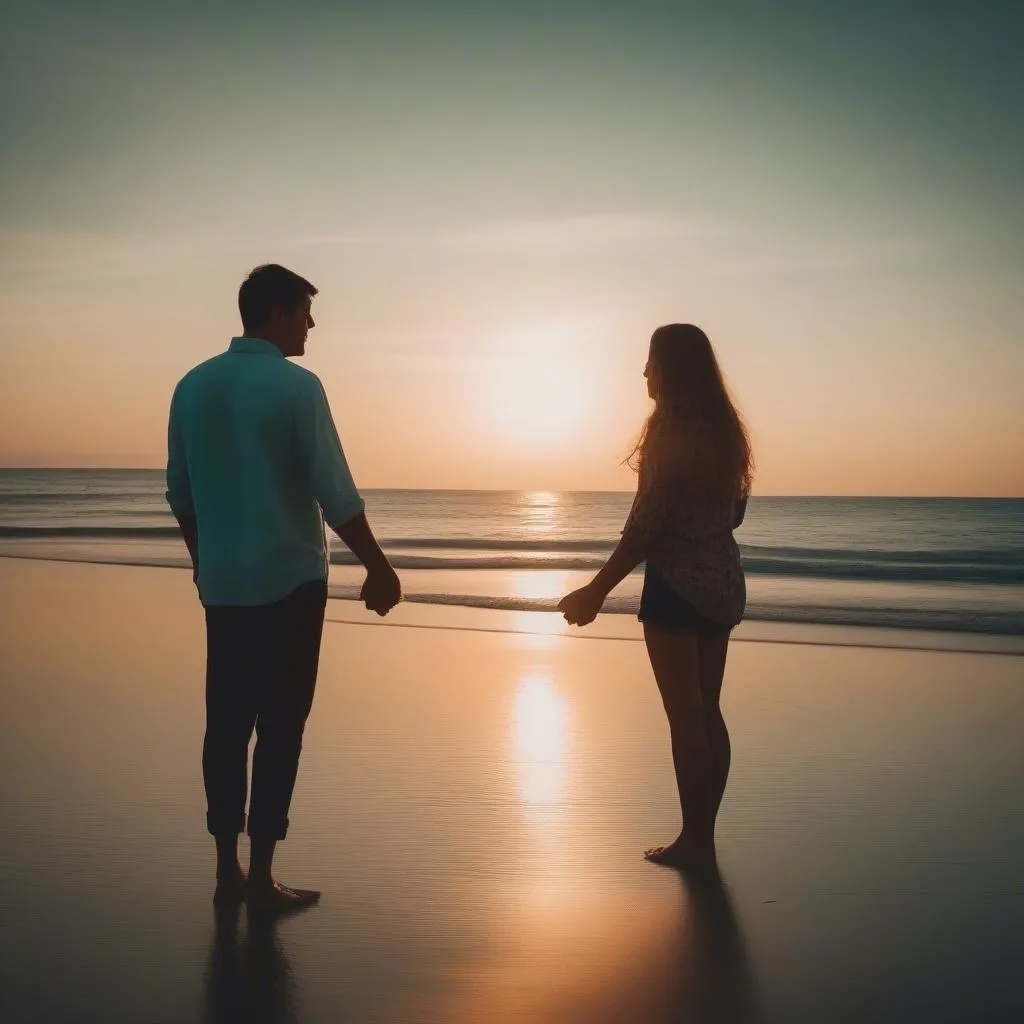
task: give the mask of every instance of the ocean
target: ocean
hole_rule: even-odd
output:
[[[748,581],[747,620],[1024,637],[1024,499],[754,497],[738,534]],[[624,492],[366,490],[364,494],[371,525],[402,577],[406,600],[420,603],[529,611],[552,610],[562,594],[586,581],[613,549],[633,496]],[[163,497],[164,481],[161,470],[7,470],[0,470],[0,556],[184,567],[190,562]],[[356,598],[362,577],[349,552],[335,538],[331,559],[330,595],[344,599]],[[643,576],[637,570],[608,599],[605,612],[635,615]]]

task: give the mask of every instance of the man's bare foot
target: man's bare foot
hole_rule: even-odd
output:
[[[217,881],[214,896],[214,904],[218,907],[227,907],[240,905],[243,899],[243,894],[247,876],[239,864],[227,871],[218,873]]]
[[[697,846],[684,835],[680,835],[674,842],[665,846],[651,848],[645,851],[644,855],[646,859],[654,863],[672,867],[682,870],[715,870],[717,865],[714,846],[707,847]]]
[[[243,887],[244,897],[249,912],[265,917],[276,917],[296,912],[313,905],[319,901],[321,895],[319,891],[289,888],[273,880],[268,883],[254,883],[250,881]]]

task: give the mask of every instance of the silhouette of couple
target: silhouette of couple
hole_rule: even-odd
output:
[[[285,838],[306,720],[313,701],[327,593],[328,553],[325,524],[337,534],[367,570],[360,597],[368,609],[384,617],[401,599],[401,583],[369,527],[320,380],[288,359],[304,355],[316,287],[279,264],[256,267],[240,287],[238,301],[243,331],[225,352],[196,366],[177,385],[170,405],[166,496],[191,556],[207,632],[206,727],[202,756],[208,827],[218,849],[214,903],[276,916],[317,902],[318,891],[286,887],[273,878],[275,844]],[[745,609],[745,583],[733,531],[743,520],[753,465],[748,435],[723,382],[710,342],[696,326],[675,323],[654,331],[644,374],[654,407],[628,460],[639,476],[636,496],[616,549],[591,582],[563,598],[558,607],[569,623],[582,627],[595,619],[608,593],[642,562],[646,565],[639,615],[652,668],[666,710],[684,828],[672,843],[645,851],[650,861],[697,870],[714,869],[714,825],[729,773],[731,743],[719,704],[729,636]],[[247,876],[238,860],[238,836],[247,829],[252,849]],[[248,746],[254,729],[257,735],[249,791]]]

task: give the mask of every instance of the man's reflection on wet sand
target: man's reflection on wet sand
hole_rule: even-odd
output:
[[[217,912],[204,987],[205,1000],[203,1024],[235,1024],[242,1021],[264,1024],[291,1024],[298,1021],[295,988],[291,967],[279,944],[274,921],[248,915],[243,926],[239,908]]]
[[[654,869],[674,875],[669,886],[599,894],[585,906],[571,901],[562,906],[548,898],[491,923],[496,926],[473,955],[457,964],[443,957],[427,968],[444,987],[412,994],[397,977],[392,991],[379,992],[362,1008],[368,1018],[399,1021],[496,1022],[544,1021],[553,1024],[660,1024],[687,1020],[708,1024],[757,1024],[761,1017],[751,963],[727,886],[719,876],[697,878],[678,875],[671,869]],[[206,974],[204,1024],[251,1021],[281,1024],[299,1021],[294,975],[271,923],[241,922],[237,913],[218,920]]]

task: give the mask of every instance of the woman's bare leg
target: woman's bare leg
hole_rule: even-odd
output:
[[[706,731],[710,748],[713,787],[713,817],[716,821],[727,784],[731,762],[731,746],[729,734],[720,706],[720,701],[728,648],[729,632],[700,633],[697,639],[700,683],[704,710]]]
[[[693,632],[666,632],[644,624],[644,634],[649,656],[669,722],[673,760],[685,831],[671,845],[646,851],[648,858],[657,862],[681,865],[694,860],[709,860],[714,858],[714,835],[715,790],[710,746],[707,731],[700,680],[698,639]]]

